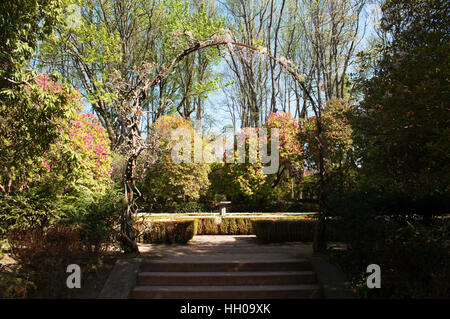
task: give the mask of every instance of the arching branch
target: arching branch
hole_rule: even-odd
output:
[[[276,62],[290,74],[299,84],[307,98],[310,102],[315,113],[317,113],[316,104],[305,84],[305,83],[301,76],[291,67],[290,67],[285,59],[278,58],[272,55],[265,50],[262,50],[254,46],[238,42],[230,41],[223,41],[208,40],[196,43],[192,46],[184,50],[162,67],[162,68],[153,79],[146,83],[143,87],[143,93],[148,91],[152,87],[158,84],[162,80],[169,76],[173,67],[186,57],[192,53],[209,47],[227,45],[229,48],[233,46],[242,47],[266,56]],[[319,114],[315,114],[317,119],[318,115]],[[214,34],[213,36],[210,38],[214,38]]]

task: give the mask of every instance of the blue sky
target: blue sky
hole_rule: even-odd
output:
[[[226,110],[226,97],[222,90],[219,90],[210,94],[205,102],[205,112],[216,119],[214,126],[211,129],[216,132],[220,132],[225,126],[232,125],[231,115]],[[374,3],[368,3],[363,10],[360,20],[362,23],[368,19],[368,26],[364,37],[361,42],[359,50],[361,50],[366,46],[369,39],[375,34],[374,27],[381,17],[381,10],[378,4]],[[213,69],[221,73],[226,73],[228,68],[226,62],[222,62]]]

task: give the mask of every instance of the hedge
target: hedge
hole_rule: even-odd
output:
[[[178,243],[185,244],[196,235],[198,222],[195,220],[185,220],[181,221],[165,221],[153,222],[148,224],[144,233],[142,237],[144,243]]]
[[[145,230],[142,238],[144,243],[186,243],[195,235],[248,235],[255,234],[260,242],[266,243],[287,242],[313,242],[316,219],[295,218],[297,219],[282,219],[278,218],[266,219],[234,217],[214,218],[208,217],[191,220],[159,221],[145,223]],[[338,241],[342,237],[340,228],[335,219],[329,219],[327,223],[326,236],[328,241]]]
[[[248,235],[253,234],[252,227],[251,218],[228,218],[202,218],[198,219],[198,230],[197,234],[202,235]]]
[[[252,229],[258,240],[263,243],[295,242],[312,242],[314,239],[314,235],[316,220],[312,219],[291,219],[277,220],[271,219],[273,220],[252,220]],[[336,221],[332,220],[328,220],[326,224],[326,236],[328,241],[338,241],[340,236]]]
[[[254,219],[258,220],[261,219],[267,220],[267,217],[222,217],[218,216],[216,217],[207,216],[194,219],[198,222],[197,235],[249,235],[254,234],[251,221]],[[152,223],[152,218],[147,220],[138,220],[137,222],[139,230],[148,230],[148,225],[157,221],[162,222],[160,219],[155,219],[156,221]],[[175,216],[169,220],[176,221],[192,220],[181,216]],[[270,219],[276,220],[286,218],[284,217],[274,217]],[[297,218],[295,217],[290,217],[289,219]],[[297,217],[304,219],[303,215],[302,217]]]

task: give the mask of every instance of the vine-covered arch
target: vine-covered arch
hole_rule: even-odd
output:
[[[137,207],[135,199],[135,194],[140,197],[140,193],[134,182],[136,162],[138,157],[142,151],[148,148],[147,142],[144,141],[139,132],[139,125],[143,114],[141,106],[146,98],[149,89],[156,85],[162,80],[169,76],[173,67],[189,55],[194,52],[214,46],[227,46],[233,55],[233,47],[242,47],[267,57],[273,60],[289,73],[299,84],[305,96],[311,104],[316,119],[317,137],[321,135],[322,129],[321,124],[319,120],[320,116],[320,111],[307,88],[302,76],[297,73],[293,68],[288,65],[288,61],[284,58],[278,58],[268,53],[266,49],[234,41],[231,31],[227,30],[221,30],[221,34],[213,34],[207,40],[201,41],[195,40],[188,33],[184,33],[188,38],[191,45],[173,58],[170,62],[166,63],[154,77],[146,79],[141,79],[136,86],[126,92],[122,91],[123,96],[122,103],[127,111],[122,117],[122,121],[126,129],[125,136],[125,143],[127,151],[127,162],[124,180],[124,185],[125,195],[127,199],[127,205],[122,223],[122,233],[125,244],[133,251],[138,252],[138,248],[135,242],[131,222],[133,217],[137,212]],[[324,180],[324,165],[323,160],[319,163],[319,173],[321,189],[319,196],[319,206],[322,207],[321,203],[323,198]],[[320,208],[319,225],[323,230],[325,217]],[[319,141],[318,146],[319,157],[323,159],[322,144]],[[323,238],[324,230],[315,233],[320,233]]]

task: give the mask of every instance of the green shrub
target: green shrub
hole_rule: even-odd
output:
[[[197,231],[199,235],[215,235],[219,234],[219,227],[214,218],[201,218],[203,219],[198,219],[198,229]]]
[[[65,212],[65,216],[62,222],[67,225],[76,225],[79,230],[88,252],[99,253],[106,250],[109,245],[113,243],[115,234],[119,224],[120,215],[123,208],[123,190],[116,188],[108,188],[104,194],[100,194],[89,192],[80,192],[75,196],[66,198],[61,207]]]
[[[297,241],[308,242],[313,241],[314,234],[315,220],[305,219],[299,219],[295,220],[252,220],[252,228],[258,240],[264,243],[293,242]]]
[[[424,225],[420,222],[401,224],[393,223],[387,232],[384,244],[378,252],[380,263],[390,270],[385,276],[386,285],[398,298],[448,298],[450,291],[449,283],[450,281],[450,256],[449,252],[450,244],[450,222],[448,220],[441,222],[430,225]]]
[[[265,217],[260,219],[252,217],[205,217],[201,218],[196,218],[197,226],[196,235],[250,235],[255,234],[252,221],[256,220],[267,221]],[[149,229],[154,229],[156,223],[172,223],[168,221],[154,222],[146,221],[138,223],[138,227],[141,233],[148,234],[144,237],[148,238]],[[334,221],[330,223],[330,237],[333,241],[337,236],[335,233]],[[182,222],[187,220],[181,219],[177,220],[172,222]],[[274,218],[269,221],[274,221],[281,218]],[[305,219],[294,219],[300,221],[305,221]]]
[[[210,211],[209,206],[201,202],[182,202],[173,201],[164,203],[159,202],[151,204],[147,202],[142,202],[143,207],[145,207],[150,211],[158,213],[168,213],[181,214],[197,212],[203,212]]]
[[[198,224],[196,220],[185,220],[181,221],[165,221],[151,222],[147,227],[143,235],[143,243],[179,243],[184,244],[188,242],[197,232],[197,224]]]
[[[22,194],[0,197],[0,238],[7,238],[10,234],[25,233],[39,228],[43,230],[47,227],[55,225],[69,226],[78,229],[87,248],[95,245],[96,249],[109,243],[114,232],[114,228],[118,221],[118,216],[123,208],[122,204],[123,194],[121,189],[107,188],[104,193],[94,192],[86,188],[82,188],[69,194],[59,196],[47,193],[48,189],[42,186],[33,188]]]
[[[172,202],[165,207],[166,210],[168,210],[172,211],[176,213],[190,213],[195,212],[208,211],[208,208],[204,204],[197,202]]]
[[[36,188],[22,194],[7,196],[0,196],[0,238],[7,238],[10,233],[25,232],[30,228],[44,227],[50,224],[57,222],[62,214],[57,197],[49,195],[45,196],[45,189],[41,190]]]
[[[443,203],[438,201],[429,207],[429,220],[421,218],[426,216],[424,207],[421,214],[419,207],[424,204],[414,199],[413,194],[407,194],[364,190],[346,194],[341,198],[328,198],[327,211],[336,218],[335,230],[339,232],[341,240],[346,244],[347,249],[332,250],[330,254],[333,261],[339,265],[347,275],[357,296],[363,298],[444,298],[449,295],[448,277],[449,269],[449,237],[450,225],[447,218],[432,218],[432,215],[438,215],[440,211],[437,207]],[[367,274],[365,270],[368,264],[379,264],[383,270],[383,289],[368,289],[366,284]]]
[[[365,201],[355,195],[342,200],[330,200],[327,204],[330,215],[334,216],[336,221],[335,226],[335,230],[339,232],[341,241],[345,242],[349,248],[361,253],[361,258],[375,250],[383,240],[386,234],[388,224],[384,217],[379,215],[370,205],[369,200]]]
[[[317,212],[318,208],[318,205],[316,201],[307,199],[301,200],[266,200],[268,199],[260,200],[251,200],[241,199],[232,202],[231,212],[266,212],[270,213],[277,212]]]

